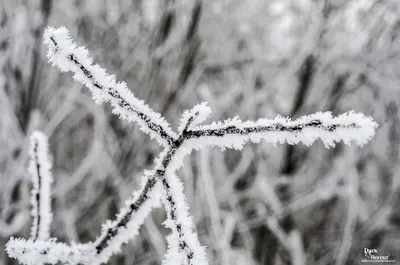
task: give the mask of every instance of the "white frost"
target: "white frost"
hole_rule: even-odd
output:
[[[48,141],[47,136],[40,132],[36,131],[32,133],[31,140],[29,172],[32,178],[33,184],[33,188],[31,192],[31,199],[33,223],[31,230],[31,238],[34,239],[45,240],[49,238],[50,226],[52,221],[51,200],[51,184],[53,181],[51,170],[52,166],[49,160],[48,153]]]
[[[59,262],[73,265],[74,264],[95,264],[95,250],[92,244],[71,244],[71,246],[64,243],[56,242],[55,239],[45,241],[41,240],[37,240],[35,241],[31,239],[27,240],[19,238],[11,238],[6,245],[6,251],[11,258],[17,258],[21,263],[29,265],[48,264],[55,264]]]
[[[321,139],[327,148],[335,146],[335,143],[342,141],[349,146],[353,142],[360,146],[366,144],[373,136],[378,125],[371,117],[366,117],[361,113],[349,112],[333,118],[330,112],[318,112],[318,113],[301,117],[295,120],[279,116],[272,120],[262,118],[256,121],[241,121],[238,117],[220,122],[215,122],[209,125],[202,125],[193,128],[193,131],[201,131],[214,130],[226,131],[223,136],[214,136],[210,134],[200,138],[190,140],[193,148],[198,149],[205,145],[214,146],[218,146],[224,149],[227,148],[241,149],[248,140],[257,143],[262,140],[274,144],[280,144],[287,143],[293,145],[302,143],[308,146],[312,144],[316,139]],[[233,128],[239,129],[240,133],[227,133]],[[319,125],[309,125],[315,121]]]
[[[176,169],[172,166],[166,170],[165,178],[170,187],[169,193],[164,188],[164,195],[163,202],[168,213],[169,213],[174,210],[176,215],[174,218],[169,214],[168,214],[168,218],[165,222],[166,227],[171,229],[172,233],[168,238],[168,250],[164,258],[163,264],[174,265],[187,264],[187,260],[192,265],[207,265],[208,261],[206,255],[205,248],[201,246],[196,232],[193,220],[189,212],[189,207],[186,201],[183,189],[183,184],[175,174]],[[167,199],[169,195],[175,203],[172,210],[170,203]],[[184,249],[180,246],[184,243]],[[189,260],[188,256],[192,256]],[[177,230],[179,226],[180,231]]]
[[[70,71],[74,73],[74,79],[79,82],[87,86],[91,91],[94,99],[97,103],[108,102],[114,107],[113,113],[129,121],[134,121],[138,123],[142,131],[150,135],[151,138],[155,138],[160,144],[166,146],[167,142],[165,136],[162,136],[161,131],[164,131],[169,137],[176,138],[175,133],[171,130],[169,125],[161,115],[153,110],[141,100],[135,97],[133,93],[128,88],[125,82],[117,82],[115,76],[107,74],[105,70],[97,64],[93,65],[93,61],[85,47],[79,47],[71,38],[67,29],[63,27],[56,29],[52,27],[48,27],[45,31],[44,36],[44,42],[48,47],[47,57],[52,64],[58,66],[61,71],[65,72]]]

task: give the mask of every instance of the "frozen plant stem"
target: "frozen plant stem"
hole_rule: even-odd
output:
[[[123,243],[127,243],[137,234],[146,217],[161,199],[167,211],[167,218],[165,225],[173,231],[167,239],[169,247],[162,264],[175,265],[185,264],[198,265],[208,264],[204,248],[200,245],[183,191],[183,184],[175,173],[182,165],[183,157],[194,149],[198,150],[208,146],[218,146],[222,149],[230,148],[241,149],[246,142],[251,141],[257,143],[263,140],[274,144],[281,143],[310,145],[317,139],[321,139],[328,148],[341,141],[347,144],[353,142],[360,146],[368,142],[374,134],[377,126],[376,122],[360,113],[349,112],[333,118],[330,112],[320,113],[302,117],[294,121],[280,116],[272,120],[262,119],[255,121],[241,121],[238,117],[201,126],[212,111],[204,102],[183,113],[177,134],[173,131],[163,117],[134,96],[124,83],[115,82],[115,77],[106,73],[104,69],[97,65],[93,65],[86,49],[78,46],[71,39],[67,29],[63,28],[56,29],[49,27],[44,34],[44,42],[48,47],[48,57],[50,62],[59,67],[61,71],[70,71],[74,73],[74,79],[86,85],[91,91],[96,102],[110,102],[114,113],[127,120],[137,122],[142,130],[157,140],[164,150],[156,160],[154,170],[144,173],[142,188],[129,199],[114,221],[107,221],[103,226],[101,234],[93,243],[68,245],[51,240],[17,239],[12,238],[7,244],[7,251],[10,257],[16,258],[23,264],[63,262],[69,264],[95,264],[106,263],[113,254],[119,252]]]
[[[32,215],[33,220],[31,230],[31,238],[34,240],[47,240],[49,236],[50,227],[52,219],[50,191],[50,186],[53,180],[51,173],[51,164],[48,157],[48,142],[47,137],[42,133],[37,131],[32,133],[31,140],[29,172],[32,178],[33,188],[31,193]]]

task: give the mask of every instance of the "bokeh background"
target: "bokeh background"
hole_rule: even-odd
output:
[[[62,74],[47,62],[42,33],[47,26],[66,26],[79,44],[88,47],[95,61],[126,82],[134,94],[166,117],[175,129],[183,111],[202,101],[208,101],[213,110],[211,121],[239,115],[242,119],[273,118],[278,114],[295,118],[319,111],[332,111],[334,115],[353,110],[370,115],[380,123],[377,133],[370,143],[361,148],[340,144],[328,150],[320,141],[309,147],[284,145],[248,144],[241,152],[212,148],[193,153],[178,173],[185,184],[185,190],[202,244],[206,245],[210,264],[265,265],[290,264],[299,265],[362,264],[364,248],[375,248],[383,255],[388,253],[400,263],[400,178],[399,171],[400,117],[400,0],[191,0],[89,0],[85,1],[23,0],[0,0],[0,265],[17,264],[5,254],[3,246],[11,236],[29,237],[30,222],[29,201],[31,183],[27,170],[29,134],[39,128],[49,136],[54,169],[53,199],[54,221],[51,228],[52,236],[63,242],[87,242],[96,238],[105,219],[112,219],[126,198],[137,188],[142,170],[149,169],[161,149],[134,125],[118,119],[108,105],[98,106],[92,100],[88,89],[72,80],[71,74]],[[162,226],[166,212],[159,208],[148,217],[138,236],[108,262],[113,265],[160,264],[166,249],[165,235],[170,232]]]

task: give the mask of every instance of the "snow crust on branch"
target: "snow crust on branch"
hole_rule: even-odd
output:
[[[147,171],[142,178],[142,186],[140,190],[134,192],[131,198],[125,202],[125,207],[123,207],[117,215],[115,221],[108,220],[103,224],[101,234],[93,244],[95,249],[96,255],[95,259],[97,264],[106,263],[113,254],[120,252],[122,244],[127,243],[139,234],[139,230],[146,218],[150,213],[152,209],[160,205],[162,190],[156,180],[156,171]]]
[[[183,264],[198,265],[207,265],[208,261],[206,255],[205,248],[200,245],[192,217],[189,213],[189,208],[183,190],[183,184],[175,174],[175,170],[170,168],[167,171],[163,181],[164,189],[164,193],[163,202],[167,211],[167,219],[164,223],[166,227],[171,229],[172,233],[167,237],[168,249],[163,261],[163,264],[168,265],[179,265]]]
[[[48,240],[50,233],[50,226],[52,221],[51,200],[51,184],[53,181],[51,170],[52,166],[49,160],[48,153],[48,140],[46,135],[38,131],[36,131],[31,134],[29,171],[32,178],[33,184],[33,188],[31,192],[31,202],[32,208],[31,212],[33,220],[31,230],[31,236],[32,240]]]
[[[275,145],[286,143],[293,145],[302,143],[308,146],[312,144],[316,139],[321,139],[327,148],[335,146],[335,143],[342,141],[349,146],[353,142],[359,146],[366,144],[373,136],[378,125],[372,118],[352,111],[333,118],[331,112],[320,112],[310,115],[303,116],[295,120],[279,116],[272,120],[262,118],[255,121],[242,121],[237,117],[220,122],[215,122],[208,125],[200,125],[188,131],[188,138],[196,138],[199,140],[193,142],[194,148],[197,149],[206,145],[217,146],[224,148],[242,149],[244,144],[248,141],[256,143],[264,140]]]
[[[192,126],[198,125],[205,121],[211,113],[212,112],[210,107],[209,107],[207,102],[203,102],[194,106],[193,108],[189,110],[185,110],[181,118],[179,127],[178,129],[179,133],[183,133],[186,130],[191,129]]]
[[[44,42],[48,47],[47,57],[52,64],[57,66],[61,71],[66,72],[70,71],[74,73],[74,79],[87,86],[91,91],[94,99],[97,103],[108,102],[114,107],[113,112],[122,118],[139,123],[141,130],[157,140],[158,143],[165,146],[172,143],[176,136],[164,118],[158,113],[153,110],[141,100],[135,97],[133,93],[128,88],[125,82],[117,82],[115,76],[107,74],[105,70],[97,64],[93,65],[93,61],[85,47],[78,46],[71,38],[68,30],[64,27],[57,28],[49,27],[45,30],[44,37]]]
[[[68,245],[64,243],[58,242],[54,239],[44,241],[39,239],[35,241],[31,239],[27,240],[20,238],[11,238],[6,245],[6,250],[9,256],[9,257],[18,259],[20,263],[29,265],[46,264],[55,264],[59,262],[66,264],[96,264],[96,254],[95,249],[92,243],[82,244],[74,244]]]

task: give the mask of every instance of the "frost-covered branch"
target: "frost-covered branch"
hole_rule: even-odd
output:
[[[327,148],[335,146],[335,142],[343,141],[346,144],[353,142],[360,146],[368,142],[374,134],[377,124],[371,117],[366,117],[361,113],[349,112],[333,118],[330,112],[320,112],[312,115],[303,116],[293,121],[289,119],[280,116],[272,120],[262,118],[256,121],[241,121],[238,117],[220,122],[213,123],[209,125],[201,125],[192,129],[187,132],[186,138],[201,138],[202,144],[220,146],[226,148],[232,148],[241,149],[243,145],[249,140],[256,143],[262,140],[275,144],[280,143],[297,144],[302,143],[306,145],[311,145],[316,139],[321,139]]]
[[[7,251],[10,257],[16,258],[24,264],[55,263],[59,261],[69,264],[97,264],[106,263],[113,254],[119,252],[123,243],[127,243],[137,234],[147,215],[162,201],[167,211],[167,220],[164,224],[173,231],[168,238],[169,247],[163,264],[174,265],[179,264],[204,265],[208,263],[204,248],[200,245],[188,207],[181,182],[175,173],[182,165],[183,157],[192,151],[208,146],[218,146],[223,149],[228,148],[241,149],[246,142],[251,141],[257,143],[263,140],[273,144],[282,143],[311,145],[316,139],[321,139],[327,147],[334,146],[336,142],[342,141],[347,144],[353,142],[360,146],[368,142],[374,134],[377,124],[371,118],[359,113],[350,112],[333,118],[329,112],[304,116],[295,120],[279,117],[272,120],[262,119],[255,121],[242,121],[237,117],[227,120],[206,125],[201,125],[211,113],[211,109],[204,103],[197,105],[192,109],[184,112],[178,129],[179,135],[173,132],[163,117],[149,108],[144,102],[136,98],[124,83],[117,83],[114,76],[109,76],[99,65],[93,65],[85,48],[79,47],[70,39],[68,31],[64,28],[47,28],[43,40],[48,46],[49,61],[56,65],[63,71],[73,71],[75,79],[89,87],[96,102],[110,101],[116,114],[125,119],[138,122],[142,130],[163,145],[164,149],[156,161],[154,169],[144,174],[141,189],[132,196],[113,221],[107,221],[103,226],[100,236],[93,242],[68,245],[51,240],[47,240],[48,234],[36,236],[36,229],[42,225],[41,221],[35,220],[32,238],[28,240],[12,238],[7,244]],[[33,205],[33,212],[41,214],[45,210],[51,217],[50,208],[43,208],[41,202]],[[42,183],[38,180],[34,190],[39,190]],[[38,161],[42,164],[41,156],[42,152],[38,152]],[[42,177],[43,172],[38,169],[36,173]],[[49,169],[48,163],[40,170]],[[47,188],[45,195],[49,193]]]
[[[59,261],[69,264],[99,264],[107,262],[110,256],[120,251],[122,243],[126,243],[138,234],[139,229],[150,212],[155,206],[159,205],[160,197],[163,190],[157,189],[156,172],[161,172],[163,171],[147,171],[144,176],[141,189],[133,194],[132,198],[126,201],[125,206],[121,210],[114,221],[107,220],[102,228],[101,234],[95,242],[90,242],[86,244],[74,244],[68,245],[64,243],[57,242],[53,239],[46,241],[46,238],[36,240],[33,236],[29,240],[12,238],[6,245],[6,249],[10,257],[16,258],[24,264],[34,264],[55,263]]]
[[[139,229],[144,222],[146,218],[154,207],[158,206],[162,192],[163,191],[158,188],[157,179],[163,170],[158,169],[146,172],[142,180],[142,188],[133,194],[132,198],[126,201],[125,206],[117,215],[116,220],[112,221],[109,220],[103,225],[101,234],[93,244],[96,254],[96,260],[98,263],[106,263],[112,255],[120,251],[122,244],[126,243],[139,233]]]
[[[141,130],[157,140],[162,145],[170,145],[176,137],[175,133],[170,129],[169,125],[161,115],[153,110],[141,100],[137,99],[134,95],[128,88],[125,82],[117,82],[114,75],[107,74],[106,71],[97,64],[94,66],[86,48],[77,46],[71,39],[68,30],[63,27],[56,29],[49,27],[44,34],[44,42],[48,47],[48,51],[47,55],[50,62],[59,67],[60,70],[64,72],[70,71],[74,73],[74,79],[85,85],[91,90],[94,100],[98,103],[109,101],[114,108],[113,112],[130,121],[135,121],[139,123]]]
[[[167,239],[169,248],[165,256],[164,264],[181,264],[200,265],[207,264],[207,260],[204,247],[200,245],[197,235],[194,231],[194,224],[192,218],[189,213],[189,209],[183,190],[183,184],[172,170],[168,169],[165,177],[162,181],[164,189],[164,197],[163,202],[167,211],[167,219],[165,222],[166,227],[170,228],[172,232]]]
[[[9,256],[9,257],[18,259],[23,264],[33,265],[42,264],[55,264],[59,262],[66,264],[92,264],[96,257],[95,251],[92,243],[82,244],[74,244],[68,245],[64,243],[58,242],[54,239],[44,241],[39,239],[35,241],[31,239],[27,240],[19,238],[11,238],[6,245],[6,250]]]
[[[49,236],[50,227],[52,219],[51,204],[50,187],[53,180],[51,172],[51,164],[48,155],[48,138],[42,133],[37,131],[32,133],[30,154],[31,158],[29,168],[29,172],[32,178],[33,184],[33,188],[31,193],[32,215],[33,219],[31,231],[31,240],[47,240]]]

